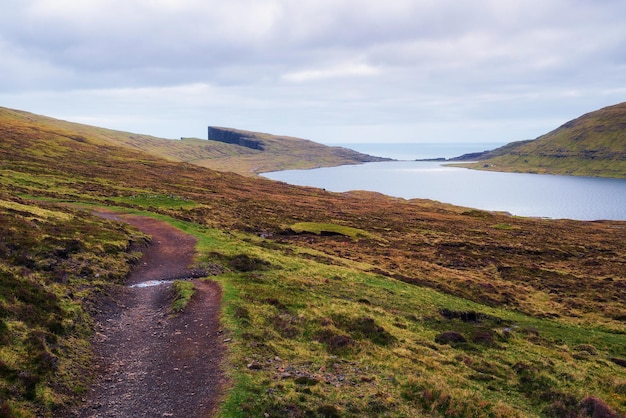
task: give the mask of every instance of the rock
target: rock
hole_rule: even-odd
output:
[[[208,127],[208,139],[225,143],[233,144],[249,148],[263,151],[265,149],[265,145],[262,140],[254,137],[250,133],[246,133],[217,127]]]
[[[253,370],[260,370],[263,368],[262,364],[256,361],[251,361],[247,366],[248,369]]]

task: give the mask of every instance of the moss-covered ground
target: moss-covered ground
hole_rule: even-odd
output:
[[[79,399],[89,386],[91,314],[123,282],[147,237],[120,223],[93,218],[88,209],[93,205],[158,217],[197,237],[197,263],[214,273],[224,292],[222,323],[229,342],[226,369],[233,381],[221,407],[221,416],[527,416],[566,417],[626,411],[626,224],[622,222],[582,222],[520,218],[419,200],[408,201],[362,192],[336,194],[235,175],[165,160],[114,145],[85,131],[79,135],[56,125],[34,125],[27,120],[6,116],[0,122],[0,416],[46,416]]]

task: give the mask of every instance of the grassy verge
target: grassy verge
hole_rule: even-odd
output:
[[[187,281],[178,280],[173,282],[172,287],[172,301],[170,307],[170,311],[174,313],[179,313],[183,311],[186,307],[190,301],[195,292],[195,288],[193,282]]]
[[[100,299],[105,298],[111,286],[122,282],[138,254],[129,251],[133,242],[142,242],[143,236],[122,225],[117,225],[65,208],[5,197],[0,208],[0,416],[46,416],[84,392],[88,386],[91,364],[91,351],[88,340],[91,333],[91,312]]]

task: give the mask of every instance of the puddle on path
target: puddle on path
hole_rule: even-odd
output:
[[[131,288],[141,288],[148,287],[157,286],[165,284],[170,284],[174,282],[171,280],[149,280],[142,282],[138,283],[128,286]]]

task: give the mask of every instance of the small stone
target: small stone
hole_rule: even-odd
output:
[[[247,368],[253,370],[258,370],[262,369],[262,365],[259,363],[255,361],[253,361],[247,365]]]

